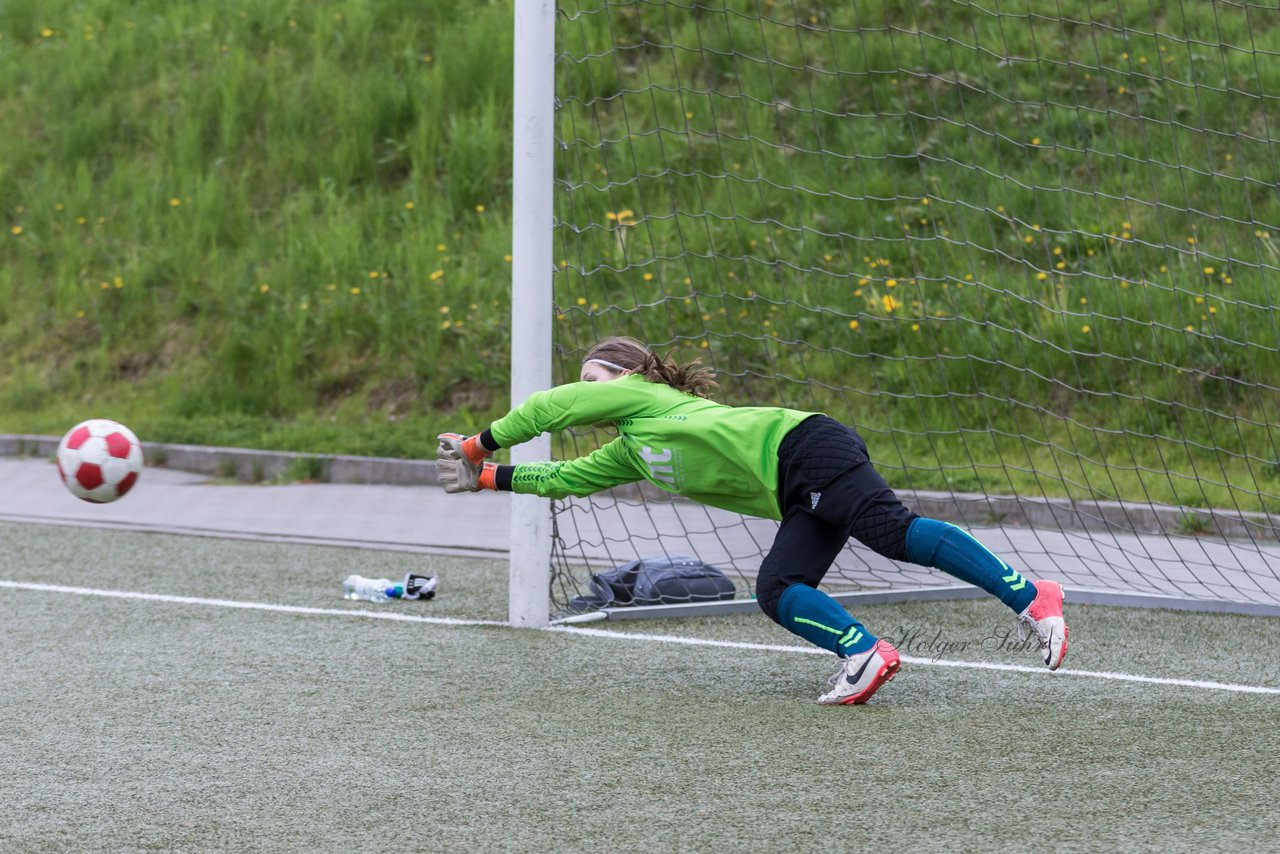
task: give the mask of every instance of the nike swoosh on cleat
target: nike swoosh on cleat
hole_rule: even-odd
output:
[[[1051,664],[1053,653],[1053,642],[1056,635],[1051,629],[1049,638],[1044,648],[1044,661],[1047,666]]]
[[[853,685],[858,682],[871,660],[875,658],[875,654],[871,654],[855,674],[846,674],[846,680],[849,684]]]

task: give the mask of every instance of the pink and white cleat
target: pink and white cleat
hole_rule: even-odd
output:
[[[847,704],[864,704],[885,683],[893,678],[900,666],[899,654],[896,648],[886,640],[880,639],[869,651],[843,659],[840,669],[829,680],[829,691],[818,698],[818,703],[824,705]]]
[[[1023,613],[1019,614],[1018,619],[1020,623],[1027,626],[1039,641],[1044,660],[1050,670],[1058,669],[1068,650],[1068,632],[1063,611],[1064,592],[1061,584],[1051,581],[1039,580],[1034,582],[1037,592],[1036,597]]]

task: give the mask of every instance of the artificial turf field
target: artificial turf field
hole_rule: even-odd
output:
[[[1036,665],[1034,654],[982,649],[977,642],[1011,621],[996,602],[955,602],[867,607],[857,614],[876,632],[914,637],[915,655],[867,707],[815,706],[835,659],[801,652],[799,643],[760,615],[591,625],[609,635],[363,618],[359,614],[500,621],[506,612],[503,564],[428,556],[62,528],[0,525],[0,769],[0,851],[727,850],[1258,849],[1273,844],[1280,829],[1280,695],[1079,675],[1084,670],[1280,689],[1280,632],[1274,619],[1070,606],[1071,653],[1061,675],[934,665],[937,635],[952,645],[941,661]],[[441,574],[441,595],[432,602],[347,603],[337,593],[346,573],[398,575],[411,570]],[[168,596],[172,599],[123,598],[14,586],[43,584]],[[674,638],[791,646],[795,651],[680,644]],[[201,600],[231,600],[316,610],[248,610]]]

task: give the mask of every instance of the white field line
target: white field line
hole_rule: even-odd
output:
[[[422,616],[391,611],[321,608],[138,592],[0,580],[0,588],[72,595],[294,614],[349,617],[460,627],[508,627],[507,623],[501,621]],[[1256,694],[1280,695],[1280,688],[1208,681],[1154,677],[1106,671],[1078,670],[1062,670],[1050,673],[1041,668],[1020,665],[931,659],[902,655],[902,662],[913,665],[1024,673],[1053,678],[1082,677],[1134,683]],[[541,629],[552,633],[610,639],[755,651],[831,655],[826,650],[791,645],[750,643],[678,636],[627,632],[560,625]]]

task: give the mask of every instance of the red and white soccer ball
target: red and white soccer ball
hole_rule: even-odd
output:
[[[143,466],[142,449],[135,434],[119,423],[105,419],[92,419],[78,424],[63,437],[57,453],[57,464],[63,484],[77,497],[93,503],[109,503],[122,497],[135,485]]]

